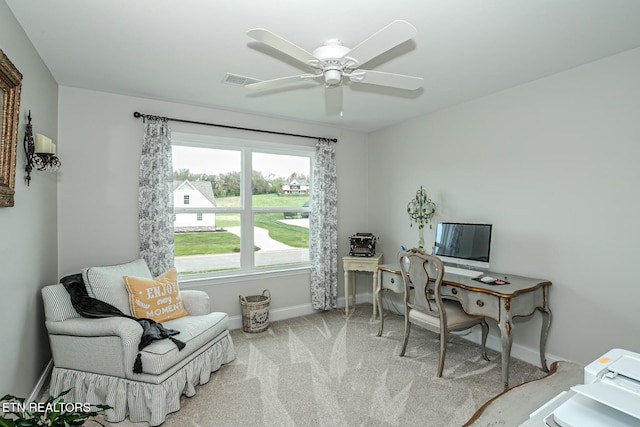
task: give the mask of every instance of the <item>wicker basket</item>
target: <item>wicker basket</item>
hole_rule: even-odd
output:
[[[242,327],[244,332],[253,333],[261,332],[267,329],[269,325],[269,308],[271,297],[269,291],[265,289],[261,295],[253,295],[245,297],[241,295],[239,297],[241,307],[242,321]]]

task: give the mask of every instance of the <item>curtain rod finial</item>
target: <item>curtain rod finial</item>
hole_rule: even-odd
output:
[[[142,114],[136,111],[136,112],[133,113],[133,115],[135,118],[139,118],[142,117]]]

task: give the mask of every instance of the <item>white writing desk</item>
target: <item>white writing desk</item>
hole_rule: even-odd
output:
[[[544,280],[492,272],[484,273],[498,279],[503,279],[510,283],[502,285],[492,285],[474,280],[470,277],[456,274],[448,273],[445,266],[445,273],[441,288],[442,297],[459,301],[466,312],[473,315],[481,315],[492,319],[497,322],[501,334],[502,348],[501,364],[504,389],[508,389],[508,383],[510,355],[512,344],[513,318],[532,315],[538,309],[542,314],[542,323],[540,339],[540,359],[542,369],[548,372],[545,354],[546,342],[551,321],[551,313],[548,303],[548,289],[552,282]],[[397,293],[404,293],[404,286],[399,266],[395,264],[384,264],[377,267],[379,271],[376,293],[377,304],[380,308],[380,317],[381,321],[378,336],[382,333],[383,325],[382,304],[382,290],[391,290]]]

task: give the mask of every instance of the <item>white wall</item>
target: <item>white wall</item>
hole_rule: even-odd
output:
[[[65,164],[59,176],[59,275],[73,274],[88,266],[121,263],[138,257],[138,168],[143,129],[142,120],[133,118],[133,111],[192,120],[318,136],[335,137],[339,139],[337,147],[339,234],[339,256],[348,254],[348,236],[366,226],[366,211],[368,186],[367,175],[366,135],[315,125],[267,118],[258,116],[110,94],[61,86],[60,91],[59,130],[62,143],[59,152]],[[224,283],[210,282],[197,287],[210,293],[213,309],[227,312],[233,316],[240,316],[239,295],[260,294],[266,287],[272,294],[271,309],[306,310],[310,305],[309,274],[306,270],[296,274],[249,279]],[[173,132],[197,133],[274,141],[299,145],[315,145],[314,139],[293,138],[170,122]]]
[[[373,134],[369,154],[369,215],[370,230],[381,237],[380,246],[388,262],[398,252],[400,245],[416,246],[418,230],[409,227],[406,205],[421,184],[438,205],[437,220],[493,223],[494,229],[491,265],[494,270],[552,280],[550,303],[553,317],[547,349],[550,354],[583,363],[591,361],[611,348],[620,347],[640,352],[640,319],[638,315],[640,284],[635,273],[627,270],[637,265],[640,258],[640,188],[640,126],[640,48],[420,118]],[[540,315],[536,314],[532,320],[515,323],[515,344],[538,349]],[[433,230],[425,238],[432,246]]]
[[[0,356],[0,396],[10,393],[28,398],[50,358],[49,344],[44,325],[43,307],[40,290],[43,285],[57,281],[57,249],[56,174],[42,172],[33,172],[30,188],[25,185],[25,157],[23,145],[27,114],[31,111],[33,131],[49,136],[60,148],[66,143],[57,138],[57,84],[4,1],[0,3],[0,47],[23,76],[20,108],[18,145],[14,207],[0,209],[0,269],[2,276],[0,287],[4,299],[0,314],[0,323],[3,329]]]

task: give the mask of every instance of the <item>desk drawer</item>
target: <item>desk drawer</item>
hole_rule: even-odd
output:
[[[369,262],[365,261],[345,261],[343,266],[345,271],[363,271],[374,272],[377,267],[377,260],[373,260]]]
[[[466,290],[453,286],[443,284],[441,287],[441,296],[444,298],[454,299],[460,302],[468,314],[486,316],[496,320],[497,322],[499,315],[499,304],[500,298],[496,296],[485,293]]]
[[[385,271],[380,271],[378,272],[381,276],[382,289],[388,289],[394,292],[399,293],[404,293],[404,286],[402,276],[391,272]]]

